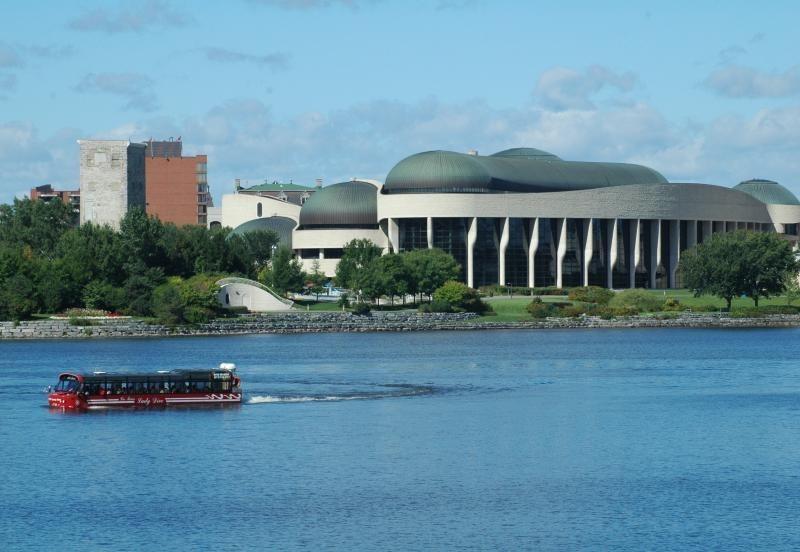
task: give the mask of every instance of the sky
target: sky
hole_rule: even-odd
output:
[[[675,182],[702,182],[730,186],[752,177],[777,180],[800,196],[800,2],[705,1],[341,0],[216,0],[63,1],[8,0],[0,24],[0,203],[25,195],[31,187],[48,183],[59,189],[78,189],[78,138],[147,140],[183,137],[184,155],[207,154],[210,187],[216,203],[241,179],[244,185],[276,180],[312,185],[320,177],[326,185],[356,177],[383,180],[394,164],[412,153],[440,149],[488,154],[510,147],[535,147],[571,160],[631,162],[648,165]]]

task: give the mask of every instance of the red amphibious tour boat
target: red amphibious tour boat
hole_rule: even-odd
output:
[[[108,407],[156,407],[190,405],[209,405],[242,403],[241,379],[235,374],[235,364],[222,363],[217,370],[202,370],[159,371],[155,373],[116,373],[94,372],[90,374],[60,373],[58,384],[49,392],[48,399],[50,407],[67,410],[81,410]]]

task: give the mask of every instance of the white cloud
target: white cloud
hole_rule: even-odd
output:
[[[637,79],[633,72],[617,73],[605,67],[594,65],[582,72],[563,67],[554,67],[543,72],[539,77],[534,90],[534,96],[543,107],[556,110],[577,109],[590,109],[594,107],[592,98],[605,89],[613,89],[623,92],[630,91],[636,83]]]
[[[61,188],[77,189],[78,185],[78,168],[77,132],[73,129],[64,129],[47,138],[42,139],[33,124],[18,121],[12,122],[0,123],[0,201],[9,202],[23,190],[27,191],[34,186],[49,183]]]
[[[211,61],[227,63],[249,63],[261,66],[267,66],[276,69],[282,69],[287,66],[289,58],[288,54],[281,52],[275,52],[267,54],[251,54],[215,47],[211,47],[203,49],[207,59]]]
[[[737,65],[731,65],[714,70],[704,81],[704,85],[722,96],[733,98],[745,98],[788,97],[800,94],[800,66],[794,66],[781,73],[777,72],[771,73],[763,72],[753,68]]]
[[[127,123],[81,136],[142,140],[182,135],[186,154],[209,154],[209,179],[215,196],[230,190],[234,179],[289,179],[310,185],[319,176],[327,183],[358,177],[383,179],[393,165],[407,155],[431,149],[446,149],[464,152],[473,147],[485,155],[510,147],[527,146],[545,149],[567,160],[611,161],[640,163],[653,167],[673,181],[705,182],[731,186],[746,178],[759,177],[774,179],[800,193],[800,156],[800,105],[762,110],[748,117],[720,117],[707,124],[671,122],[652,106],[641,102],[590,109],[551,110],[532,105],[500,110],[479,99],[455,104],[428,98],[412,103],[384,100],[366,102],[330,112],[308,111],[293,117],[281,117],[259,99],[245,98],[221,103],[202,114],[179,120],[171,117],[133,118]],[[0,124],[0,199],[22,188],[44,183],[77,182],[77,132],[68,130],[42,140],[29,123]]]
[[[103,32],[111,34],[125,32],[141,32],[153,29],[184,26],[192,19],[188,16],[172,8],[170,4],[163,0],[150,0],[145,2],[128,2],[123,6],[114,10],[99,8],[85,12],[71,21],[68,26],[73,30],[91,32]]]
[[[136,109],[146,111],[153,111],[157,106],[156,98],[153,89],[154,81],[147,76],[135,73],[91,73],[84,76],[82,80],[76,85],[76,90],[80,92],[101,92],[121,97],[127,100],[124,109]]]
[[[16,48],[8,44],[2,43],[0,41],[0,68],[6,68],[19,67],[24,64],[23,60]]]
[[[343,6],[356,9],[365,4],[373,4],[381,0],[248,0],[253,4],[257,4],[291,10],[306,10],[322,8],[326,8],[332,6]]]

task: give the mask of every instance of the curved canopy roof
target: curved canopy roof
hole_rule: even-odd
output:
[[[541,150],[533,148],[511,148],[492,154],[491,157],[505,157],[518,158],[539,159],[544,158],[561,160],[559,157],[551,153]]]
[[[280,244],[292,248],[292,232],[296,226],[296,222],[290,218],[277,216],[268,217],[253,219],[242,224],[236,227],[229,235],[242,235],[250,232],[262,230],[271,230],[277,233]]]
[[[378,224],[377,217],[377,187],[371,183],[355,180],[331,185],[319,189],[307,200],[301,209],[299,219],[299,223],[301,228],[316,227],[373,227]]]
[[[576,190],[635,184],[663,184],[668,182],[659,172],[644,166],[631,164],[564,161],[551,154],[530,148],[515,148],[490,156],[470,155],[447,151],[433,151],[416,154],[404,159],[394,166],[387,176],[381,193],[449,193],[548,192]]]
[[[800,205],[800,200],[789,190],[777,182],[763,179],[752,179],[740,183],[733,188],[746,193],[765,204],[794,205]]]

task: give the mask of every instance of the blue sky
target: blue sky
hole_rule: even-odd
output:
[[[76,189],[78,177],[78,137],[136,139],[183,137],[185,154],[209,154],[209,181],[216,199],[232,189],[235,177],[254,184],[266,178],[313,184],[315,177],[331,183],[355,177],[381,179],[402,157],[429,149],[476,150],[488,154],[507,147],[526,146],[548,150],[566,159],[638,162],[654,167],[670,179],[731,185],[752,177],[772,178],[800,194],[800,41],[797,37],[800,3],[772,1],[756,7],[752,2],[557,2],[466,0],[232,0],[225,2],[172,0],[44,2],[35,0],[7,5],[0,26],[0,201],[6,202],[41,183]]]

